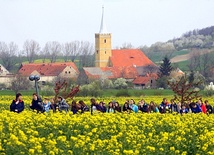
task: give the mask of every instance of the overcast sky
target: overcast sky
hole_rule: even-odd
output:
[[[94,44],[94,34],[99,32],[102,12],[102,5],[105,5],[105,21],[108,32],[112,33],[112,43],[113,47],[120,46],[125,42],[130,43],[136,47],[143,45],[150,45],[158,41],[166,41],[175,37],[181,36],[184,32],[198,28],[198,29],[208,27],[214,25],[214,0],[0,0],[0,41],[4,41],[8,43],[12,41],[18,44],[20,49],[21,49],[25,40],[30,39],[36,40],[43,47],[46,42],[51,41],[57,41],[63,43],[75,40],[83,41],[89,41]]]

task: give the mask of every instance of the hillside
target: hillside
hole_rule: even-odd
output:
[[[140,49],[145,52],[145,53],[152,61],[156,63],[160,63],[161,60],[162,62],[163,57],[167,55],[171,60],[171,62],[176,64],[181,62],[190,60],[192,53],[196,51],[200,53],[200,55],[207,53],[206,51],[210,52],[214,51],[214,26],[210,26],[202,29],[196,29],[191,31],[185,32],[185,33],[181,35],[181,37],[171,39],[166,42],[157,42],[153,44],[149,47],[145,46],[141,47]],[[186,71],[186,66],[185,69]]]
[[[171,39],[166,42],[157,42],[148,47],[144,46],[140,49],[145,52],[145,53],[151,60],[157,64],[159,64],[165,56],[169,57],[173,65],[180,68],[182,70],[189,70],[188,64],[189,66],[191,62],[192,61],[190,61],[193,56],[194,55],[198,55],[199,58],[200,56],[214,51],[214,26],[210,26],[202,29],[196,29],[191,31],[185,32],[185,33],[181,35],[181,37]]]

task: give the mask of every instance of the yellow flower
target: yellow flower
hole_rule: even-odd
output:
[[[35,150],[33,149],[29,149],[29,154],[34,154]]]
[[[92,151],[96,150],[95,149],[95,145],[93,144],[91,144],[90,149]]]
[[[170,151],[174,151],[176,149],[174,147],[170,147]]]

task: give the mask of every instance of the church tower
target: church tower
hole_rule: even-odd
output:
[[[111,33],[108,33],[106,27],[104,19],[104,7],[102,7],[102,16],[100,29],[99,33],[96,33],[95,36],[95,66],[98,67],[105,67],[109,66],[109,59],[112,55],[111,46]]]

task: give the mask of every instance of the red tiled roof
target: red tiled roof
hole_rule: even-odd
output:
[[[111,78],[122,78],[120,77],[127,79],[133,79],[137,77],[138,75],[136,68],[132,66],[127,66],[125,67],[110,67],[100,68],[104,71],[110,71],[112,72],[112,76],[108,77]]]
[[[158,77],[159,76],[155,73],[150,73],[152,74],[148,74],[145,76],[138,76],[138,77],[134,79],[132,83],[135,84],[145,84],[149,82],[151,80],[156,80]]]
[[[111,62],[113,67],[131,66],[140,66],[155,65],[141,50],[137,49],[121,49],[117,50],[112,50],[112,57],[111,55],[110,60]]]
[[[102,77],[103,76],[104,76],[109,79],[123,78],[128,79],[133,79],[137,77],[138,75],[136,68],[132,66],[128,66],[124,67],[101,67],[103,68],[94,67],[94,71],[93,68],[88,69],[87,67],[83,69],[88,77],[91,78],[97,79]]]
[[[134,79],[132,83],[135,84],[145,84],[149,82],[152,78],[153,77],[146,77],[148,76],[143,77],[139,76],[141,77],[136,77],[138,78]]]
[[[21,69],[20,67],[19,73],[23,75],[28,76],[34,71],[37,71],[40,75],[47,76],[58,76],[67,66],[71,66],[76,72],[79,72],[77,67],[76,66],[73,62],[58,62],[54,63],[39,63],[22,64]]]
[[[86,76],[90,79],[99,79],[100,77],[100,75],[96,75],[92,74],[89,72],[85,70],[84,69]]]

